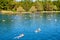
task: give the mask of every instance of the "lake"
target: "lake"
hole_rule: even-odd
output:
[[[60,14],[58,13],[41,13],[39,14],[30,14],[16,15],[12,15],[0,14],[0,40],[60,40]],[[21,36],[18,35],[22,35],[20,34],[24,34],[22,38]],[[20,37],[18,38],[17,39],[18,36]]]

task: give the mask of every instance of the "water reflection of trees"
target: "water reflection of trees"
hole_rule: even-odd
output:
[[[32,14],[24,14],[22,15],[24,20],[31,20],[32,18]]]
[[[13,26],[13,24],[11,20],[12,20],[12,15],[0,15],[0,29],[2,32],[0,32],[1,34],[3,32],[3,34],[10,32],[12,31],[10,30],[13,30],[12,24]],[[6,21],[3,21],[4,20]]]
[[[1,13],[0,19],[0,23],[10,24],[12,19],[12,15],[2,15]],[[5,20],[5,22],[2,21]]]
[[[24,14],[23,13],[21,21],[22,23],[20,24],[27,26],[31,26],[32,22],[32,14],[26,14],[28,13]]]

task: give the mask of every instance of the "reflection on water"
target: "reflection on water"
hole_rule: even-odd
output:
[[[19,37],[18,40],[56,40],[60,40],[60,14],[53,13],[49,14],[50,13],[46,14],[48,13],[44,13],[42,14],[30,14],[16,15],[4,15],[0,14],[0,40],[17,40],[17,39],[18,38],[14,39],[15,37]],[[18,36],[21,34],[23,33],[24,35],[21,39],[20,37],[22,36]],[[35,33],[36,32],[38,33]],[[32,36],[33,36],[33,37],[32,38]]]

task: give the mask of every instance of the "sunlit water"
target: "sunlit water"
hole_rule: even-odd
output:
[[[30,14],[16,15],[4,15],[0,14],[0,40],[60,40],[60,14],[52,13],[54,14],[50,13],[52,14],[48,14],[44,13],[45,14]],[[16,39],[18,38],[14,38],[20,35],[21,33],[23,37]]]

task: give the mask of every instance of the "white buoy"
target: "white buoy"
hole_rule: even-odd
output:
[[[30,17],[32,17],[31,14]]]
[[[42,17],[41,15],[40,17]]]
[[[41,29],[39,27],[36,31],[35,29],[35,33],[37,33],[41,31]]]
[[[58,19],[55,19],[55,23],[57,20]]]
[[[16,16],[18,16],[17,14]]]
[[[47,19],[50,20],[52,19]]]
[[[14,37],[14,39],[18,39],[23,37],[24,35],[25,34],[21,34],[18,36]]]
[[[51,16],[53,16],[52,14]]]
[[[27,19],[26,16],[25,19]]]
[[[4,22],[7,20],[2,20]]]

